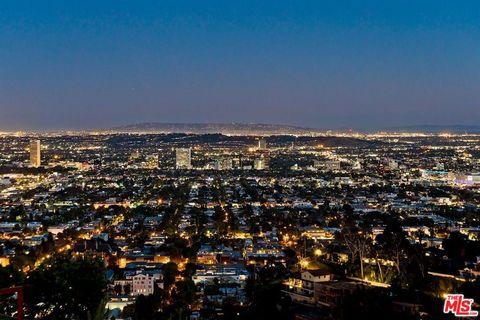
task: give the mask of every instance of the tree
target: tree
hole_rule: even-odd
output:
[[[4,267],[0,266],[0,288],[4,288],[16,285],[19,285],[22,280],[22,274],[12,265],[11,265]]]
[[[480,301],[480,278],[477,278],[476,280],[472,282],[470,281],[466,282],[461,286],[460,291],[460,292],[464,293],[465,296],[469,298],[474,299],[474,301]]]
[[[286,270],[284,266],[280,264],[277,265],[269,266],[258,269],[253,266],[249,267],[253,275],[248,278],[245,287],[245,292],[252,303],[250,309],[251,313],[248,314],[247,319],[293,319],[293,317],[289,311],[287,304],[291,301],[285,301],[282,297],[282,282],[285,278],[286,274]]]
[[[356,227],[348,227],[343,229],[340,236],[344,243],[347,247],[350,253],[352,261],[353,263],[358,256],[360,268],[360,273],[361,279],[364,279],[364,263],[363,261],[369,252],[371,248],[371,238],[367,236],[366,232]]]
[[[377,237],[377,241],[381,247],[383,252],[394,262],[398,275],[401,271],[400,269],[401,259],[405,256],[405,252],[409,247],[409,243],[407,239],[406,240],[406,235],[401,226],[401,224],[395,221],[396,222],[389,223],[382,234]]]
[[[186,278],[191,278],[195,273],[197,269],[197,265],[194,263],[193,263],[190,262],[185,265],[185,269],[183,273]]]
[[[170,262],[166,264],[165,264],[163,268],[163,276],[164,286],[167,288],[171,286],[171,285],[175,283],[175,278],[178,273],[178,269],[177,264],[173,263],[174,262]]]
[[[135,302],[135,312],[134,319],[137,320],[147,320],[154,319],[157,307],[153,296],[149,296],[139,295]]]
[[[123,291],[125,294],[126,295],[130,295],[131,291],[131,285],[129,284],[125,284],[123,287]]]
[[[39,317],[43,319],[91,319],[104,297],[106,288],[105,267],[101,259],[89,256],[72,256],[68,254],[58,254],[47,260],[36,269],[30,273],[25,283],[25,302],[28,312],[33,317]]]
[[[417,319],[419,318],[405,313],[395,312],[392,302],[389,297],[381,292],[374,289],[369,289],[359,288],[350,295],[345,298],[341,304],[335,311],[336,315],[335,319],[343,319],[347,320],[354,319],[390,319],[392,320]]]
[[[410,282],[410,287],[417,287],[425,285],[425,282],[427,277],[428,261],[425,255],[425,250],[421,244],[410,245],[408,252],[408,269],[406,270],[411,270],[409,276],[410,279],[413,279],[411,283]]]
[[[443,240],[443,246],[446,254],[452,261],[453,268],[457,269],[462,268],[466,257],[466,249],[468,242],[467,237],[459,232],[452,232],[448,239]]]
[[[119,295],[122,294],[122,285],[120,284],[118,284],[114,286],[114,290],[115,294]]]
[[[4,267],[0,266],[0,289],[9,287],[14,286],[18,286],[22,281],[23,276],[21,272],[19,272],[17,268],[11,265]],[[10,297],[12,296],[6,295],[2,295],[0,298],[0,314],[6,314],[15,310],[16,305],[14,301]]]
[[[185,306],[190,305],[195,301],[196,293],[196,287],[193,281],[191,280],[183,280],[176,283],[175,290],[173,296],[175,303],[181,306]]]

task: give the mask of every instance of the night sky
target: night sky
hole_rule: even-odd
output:
[[[79,0],[41,1],[1,0],[0,5],[0,130],[95,129],[147,121],[170,122],[248,122],[289,124],[319,128],[380,128],[409,125],[480,124],[480,1],[385,1],[259,0],[125,1]]]

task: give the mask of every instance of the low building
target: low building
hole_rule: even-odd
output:
[[[284,288],[282,291],[290,297],[294,302],[314,305],[318,302],[318,298],[315,294],[316,292],[315,288],[316,284],[333,280],[333,275],[331,272],[324,270],[308,270],[302,272],[299,277],[295,277],[287,279],[284,283]]]
[[[155,286],[163,289],[163,284],[161,281],[163,277],[160,273],[139,272],[131,275],[126,275],[124,279],[114,280],[114,286],[121,286],[121,294],[128,294],[133,296],[144,295],[150,295],[154,293]]]
[[[246,280],[249,274],[244,265],[238,264],[224,265],[226,264],[205,264],[199,266],[192,278],[195,284],[206,283],[213,283],[215,278],[222,283],[227,283],[227,282],[243,284]]]

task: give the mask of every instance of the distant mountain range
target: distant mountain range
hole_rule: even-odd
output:
[[[288,125],[274,124],[248,123],[171,123],[149,122],[114,127],[107,131],[124,132],[143,132],[176,133],[209,134],[215,133],[245,135],[280,135],[284,134],[305,135],[326,132],[327,130]],[[380,131],[391,132],[414,132],[437,133],[445,132],[458,133],[480,133],[480,125],[413,125],[409,126],[390,127],[379,130],[371,129],[360,129],[352,131],[365,132],[376,132]],[[340,132],[348,130],[333,130]]]
[[[217,145],[223,147],[235,148],[252,146],[256,146],[258,142],[257,138],[252,134],[244,135],[226,135],[218,133],[200,134],[175,133],[161,134],[156,134],[152,135],[147,133],[145,134],[134,134],[136,135],[123,134],[115,135],[108,138],[107,142],[116,148],[125,146],[130,147],[133,145],[140,145],[145,146],[152,145],[156,146],[161,145],[166,145],[180,147],[188,147],[207,144],[211,146]],[[321,145],[325,147],[369,147],[385,143],[374,140],[368,140],[350,137],[327,136],[287,135],[269,135],[266,139],[267,144],[272,145],[289,147],[294,145],[311,146],[316,146]]]
[[[317,132],[321,132],[320,130],[301,127],[288,125],[268,124],[256,124],[244,123],[169,123],[149,122],[116,127],[111,129],[111,131],[124,132],[152,132],[177,133],[211,134],[212,133],[235,134],[305,134]]]
[[[480,125],[413,125],[411,126],[392,127],[384,129],[384,131],[393,132],[415,132],[436,133],[448,132],[453,133],[480,133]]]

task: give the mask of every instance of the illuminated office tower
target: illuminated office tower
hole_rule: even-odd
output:
[[[217,159],[215,162],[215,170],[232,170],[233,166],[233,160],[229,158],[225,158],[227,159]]]
[[[232,159],[232,168],[239,169],[241,169],[242,165],[242,160],[240,155],[238,158],[236,158]]]
[[[152,155],[147,155],[146,158],[145,164],[145,168],[150,169],[157,169],[158,167],[159,159],[158,154],[150,154]]]
[[[177,148],[176,151],[176,169],[192,169],[191,158],[191,148]]]
[[[265,139],[259,139],[258,142],[258,150],[266,150],[267,148],[267,144]]]
[[[41,163],[41,147],[40,140],[34,140],[30,141],[30,166],[33,167],[40,167]]]
[[[257,170],[265,170],[267,165],[266,160],[267,159],[262,158],[258,158],[254,160],[254,169]]]

